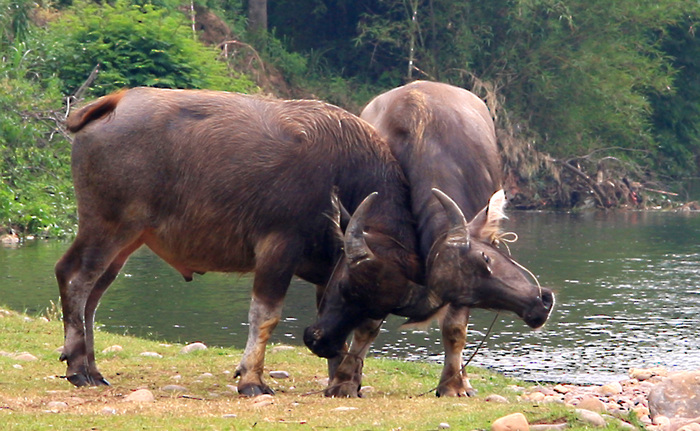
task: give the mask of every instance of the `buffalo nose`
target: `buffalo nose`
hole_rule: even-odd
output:
[[[552,311],[555,303],[555,297],[552,291],[547,289],[543,289],[542,294],[542,301],[544,308],[550,312]]]

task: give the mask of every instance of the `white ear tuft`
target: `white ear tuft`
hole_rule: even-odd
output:
[[[505,214],[504,210],[507,203],[505,193],[503,189],[498,191],[490,198],[488,206],[488,213],[487,224],[498,224],[501,220],[509,218]]]

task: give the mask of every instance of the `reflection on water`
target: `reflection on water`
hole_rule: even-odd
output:
[[[518,319],[500,313],[491,336],[471,363],[530,380],[584,382],[605,382],[619,378],[631,367],[659,365],[682,369],[700,368],[700,341],[696,329],[700,322],[700,214],[652,213],[623,212],[574,214],[513,212],[505,228],[517,232],[521,239],[511,246],[514,256],[538,276],[541,283],[557,291],[557,305],[549,323],[542,330],[532,331]],[[247,333],[247,314],[251,277],[238,275],[208,274],[186,284],[177,273],[146,250],[140,250],[132,258],[102,301],[97,317],[104,330],[181,342],[202,341],[209,344],[243,347]],[[29,243],[18,249],[0,248],[0,303],[36,315],[58,297],[52,266],[69,244],[59,242]],[[371,352],[375,356],[441,361],[442,349],[437,328],[416,332],[399,329],[401,319],[389,318]],[[272,338],[275,342],[303,344],[301,334],[314,317],[314,288],[304,282],[295,281],[289,292],[283,319]],[[464,356],[470,355],[483,336],[496,313],[474,309],[469,334],[470,342]]]

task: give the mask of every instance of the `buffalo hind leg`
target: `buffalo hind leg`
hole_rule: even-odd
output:
[[[324,391],[324,395],[328,397],[357,397],[361,396],[360,392],[364,362],[367,353],[372,343],[376,338],[383,322],[383,320],[366,319],[353,333],[353,339],[349,351],[343,355],[339,365],[338,364],[331,376],[328,388]]]
[[[64,348],[60,359],[67,362],[66,378],[75,386],[100,385],[106,384],[94,363],[93,328],[86,328],[94,323],[94,312],[100,297],[114,279],[121,265],[113,263],[124,245],[92,242],[89,235],[79,233],[78,237],[57,264],[55,270],[60,292],[64,324]]]
[[[446,314],[441,323],[441,328],[442,340],[445,351],[445,360],[441,378],[436,393],[437,397],[448,396],[472,396],[476,395],[476,391],[471,386],[465,371],[462,368],[462,353],[466,343],[466,333],[470,310],[466,307],[457,307],[449,306]]]
[[[256,246],[256,266],[252,297],[249,313],[249,335],[241,361],[236,371],[236,376],[240,378],[238,385],[239,394],[252,397],[262,394],[274,394],[273,390],[267,385],[262,380],[266,346],[272,332],[280,321],[284,298],[294,272],[295,262],[291,262],[290,256],[298,256],[302,254],[293,246],[289,240],[285,241],[276,235],[270,235]]]

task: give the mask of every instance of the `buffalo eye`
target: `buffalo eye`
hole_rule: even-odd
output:
[[[491,259],[486,253],[482,252],[481,253],[482,257],[484,265],[483,264],[483,269],[485,273],[489,274],[489,275],[493,273],[490,267]]]

